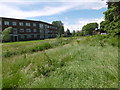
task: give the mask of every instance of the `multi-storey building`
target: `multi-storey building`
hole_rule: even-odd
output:
[[[12,27],[12,31],[10,32],[11,40],[12,41],[18,41],[29,40],[44,39],[48,38],[52,38],[56,37],[58,33],[57,28],[57,27],[51,24],[45,22],[39,21],[30,20],[22,19],[18,19],[8,18],[0,17],[0,35],[4,29],[8,27]]]

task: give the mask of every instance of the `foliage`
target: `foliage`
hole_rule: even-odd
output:
[[[3,71],[3,75],[2,73],[3,79],[3,88],[118,88],[118,49],[116,46],[112,46],[114,45],[108,43],[109,39],[109,36],[105,35],[95,35],[97,36],[78,37],[80,38],[76,37],[73,41],[69,39],[74,39],[72,38],[64,38],[72,41],[63,46],[60,46],[40,52],[21,54],[23,55],[16,55],[12,57],[3,57],[2,67]],[[26,42],[22,43],[21,42],[10,44],[3,44],[3,46],[6,45],[8,46],[2,48],[5,50],[7,49],[5,48],[13,45],[14,48],[17,44],[23,44],[23,46],[21,47],[26,47],[26,43],[28,47],[29,44],[34,45],[40,42],[38,41],[39,42],[34,42],[30,43]],[[60,40],[57,37],[57,41],[59,40],[59,44],[63,42],[61,38]],[[47,42],[49,41],[54,43],[55,43],[54,40],[48,40],[48,41],[44,40]],[[104,40],[105,44],[103,46],[102,43]],[[65,43],[69,42],[66,40],[64,40]]]
[[[4,29],[2,33],[2,40],[5,41],[10,41],[10,32],[12,31],[12,27],[7,27],[9,28]]]
[[[69,29],[68,28],[66,32],[69,36],[71,34]]]
[[[73,40],[74,39],[68,38],[69,39],[59,38],[55,38],[57,39],[52,39],[48,41],[48,40],[39,41],[41,40],[36,41],[27,41],[25,44],[25,42],[21,42],[9,43],[5,44],[7,43],[3,43],[6,45],[3,45],[3,49],[2,56],[4,57],[8,57],[21,54],[30,53],[37,52],[38,51],[42,51],[52,48],[63,45],[67,44]],[[25,47],[22,49],[20,48]],[[30,43],[32,42],[33,44]]]
[[[69,29],[67,27],[67,31],[63,34],[66,36],[71,36],[72,35]]]
[[[118,37],[116,37],[118,36],[114,37],[110,35],[96,35],[92,37],[87,37],[89,38],[88,42],[89,41],[91,45],[96,46],[93,44],[96,44],[100,46],[104,47],[108,45],[109,45],[113,46],[118,47]],[[99,41],[99,42],[98,43],[98,41]]]
[[[62,22],[60,21],[53,21],[52,24],[58,27],[58,33],[61,37],[62,34],[64,34],[64,26]]]
[[[96,28],[98,28],[98,24],[96,23],[90,23],[88,24],[83,26],[82,29],[83,33],[81,34],[88,35],[93,35],[94,34],[93,31],[95,31]]]
[[[79,34],[81,36],[85,36],[86,35],[86,31],[82,30]]]
[[[73,36],[75,36],[75,32],[76,34],[75,30],[73,30],[72,35]]]
[[[101,22],[100,26],[100,30],[108,33],[109,34],[114,35],[118,35],[120,32],[120,2],[108,2],[108,9],[105,13],[104,11],[105,17],[105,21]]]

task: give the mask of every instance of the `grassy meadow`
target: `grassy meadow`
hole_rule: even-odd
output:
[[[103,35],[101,36],[97,36],[77,37],[61,38],[51,39],[41,40],[31,41],[19,42],[7,43],[3,43],[2,48],[3,49],[2,54],[2,87],[5,88],[117,88],[118,86],[118,47],[117,38],[109,37],[107,35]]]

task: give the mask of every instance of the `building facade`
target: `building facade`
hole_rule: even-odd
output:
[[[55,38],[57,35],[58,34],[57,27],[51,24],[45,22],[39,21],[28,20],[22,19],[18,19],[8,18],[0,17],[0,35],[4,29],[10,27],[12,27],[12,31],[10,33],[11,40],[9,41],[18,41],[33,40],[37,40],[51,38]]]

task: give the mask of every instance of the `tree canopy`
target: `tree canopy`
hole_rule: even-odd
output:
[[[110,2],[110,0],[106,3],[108,3],[108,9],[105,13],[104,11],[105,17],[105,21],[101,22],[100,25],[100,30],[109,33],[107,34],[111,34],[115,35],[120,33],[120,2]]]
[[[4,29],[2,33],[2,40],[5,41],[10,41],[10,33],[12,29],[12,27],[7,27],[9,28]]]
[[[87,35],[93,35],[93,31],[97,28],[98,28],[98,23],[88,23],[88,24],[83,26],[82,29],[82,34]]]
[[[58,33],[61,37],[62,34],[64,34],[64,26],[62,22],[60,21],[53,21],[52,24],[58,27]]]

